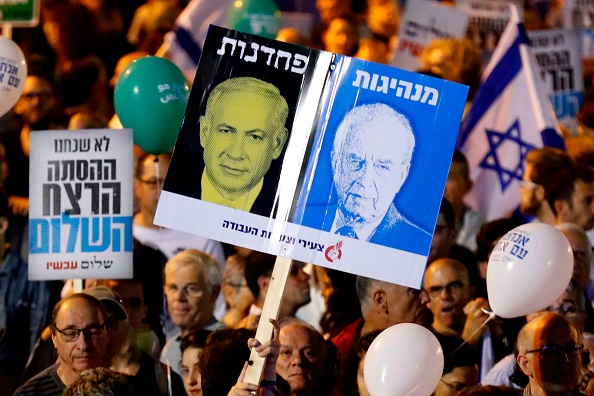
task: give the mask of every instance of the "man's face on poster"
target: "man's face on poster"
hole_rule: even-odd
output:
[[[412,148],[408,142],[408,136],[410,132],[406,132],[403,125],[395,119],[390,119],[390,123],[385,119],[373,120],[363,126],[351,128],[347,131],[342,149],[337,153],[333,153],[333,162],[335,186],[338,197],[338,203],[347,221],[370,223],[379,218],[383,218],[408,175]]]
[[[269,97],[247,91],[240,91],[234,90],[223,94],[216,99],[209,114],[202,116],[200,123],[200,142],[204,150],[204,161],[206,174],[219,193],[226,198],[231,199],[239,198],[248,192],[262,179],[269,169],[272,161],[279,158],[287,138],[287,129],[274,120],[274,101]]]

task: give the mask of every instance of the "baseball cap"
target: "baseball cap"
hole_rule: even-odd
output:
[[[128,315],[121,301],[121,296],[106,286],[95,286],[83,290],[82,292],[92,296],[96,298],[103,303],[108,312],[111,317],[115,316],[119,319],[128,319]]]

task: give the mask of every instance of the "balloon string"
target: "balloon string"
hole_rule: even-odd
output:
[[[164,182],[165,181],[160,178],[160,167],[159,156],[155,155],[154,161],[155,165],[155,173],[156,177],[157,187],[161,192],[163,187]],[[159,229],[162,229],[162,226],[158,226]],[[160,194],[159,192],[159,198],[157,199],[160,199]],[[163,238],[163,236],[160,237]],[[160,241],[163,242],[163,240]],[[154,219],[153,222],[154,224]]]
[[[496,317],[496,313],[489,311],[488,312],[485,308],[481,308],[481,310],[485,313],[489,315],[489,317],[468,337],[469,340],[474,338],[475,335],[482,329],[487,325],[487,323]],[[468,340],[464,340],[462,344],[452,352],[453,353],[449,356],[452,356],[461,348],[466,344],[468,344]]]
[[[155,165],[156,177],[157,187],[160,189],[162,189],[164,181],[160,179],[160,171],[159,156],[157,155],[155,155],[154,161]]]

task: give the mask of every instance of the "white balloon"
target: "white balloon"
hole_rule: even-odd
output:
[[[365,357],[364,366],[364,378],[366,386],[371,396],[430,396],[436,388],[442,375],[444,363],[443,353],[439,342],[432,332],[420,325],[409,323],[403,323],[392,326],[380,333],[370,346]]]
[[[487,273],[487,289],[489,302],[492,309],[498,316],[505,318],[512,318],[521,316],[544,309],[553,303],[561,294],[570,282],[573,270],[573,253],[570,245],[563,233],[554,227],[543,223],[528,223],[515,228],[502,237],[493,250],[489,259]]]
[[[24,54],[16,43],[7,37],[0,36],[0,63],[4,65],[0,70],[0,95],[0,116],[4,115],[12,108],[19,98],[24,88],[25,81],[27,76],[27,67]]]

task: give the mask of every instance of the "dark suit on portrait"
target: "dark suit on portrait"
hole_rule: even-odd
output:
[[[376,244],[408,250],[410,247],[410,243],[403,243],[402,239],[394,235],[406,236],[406,240],[411,240],[415,243],[421,243],[430,245],[432,237],[430,233],[426,232],[399,213],[394,204],[391,204],[386,214],[372,235],[369,241]]]
[[[382,220],[371,236],[369,242],[389,247],[412,252],[418,254],[427,255],[432,237],[431,233],[424,230],[409,220],[398,211],[393,202]],[[330,233],[336,215],[338,215],[339,208],[334,193],[333,200],[326,205],[307,205],[304,211],[303,225],[325,231]]]

